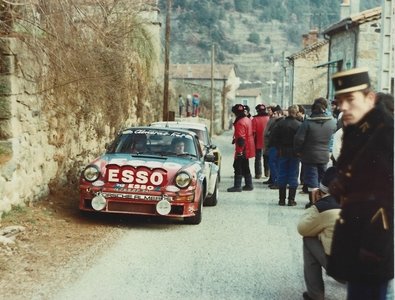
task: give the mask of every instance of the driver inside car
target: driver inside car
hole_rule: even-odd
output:
[[[131,153],[142,153],[147,151],[148,150],[147,143],[147,139],[146,135],[139,134],[138,136],[137,133],[134,137],[134,139],[133,143],[131,147]]]
[[[185,145],[184,141],[182,139],[176,138],[177,139],[173,139],[172,144],[172,151],[174,151],[177,155],[186,153],[184,151]]]

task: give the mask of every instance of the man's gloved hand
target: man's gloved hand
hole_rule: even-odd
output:
[[[236,157],[239,158],[245,158],[244,152],[238,152],[237,154],[236,152]]]

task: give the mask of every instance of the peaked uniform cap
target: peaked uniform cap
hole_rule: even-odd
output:
[[[370,87],[370,81],[368,73],[368,68],[357,68],[339,72],[332,75],[332,81],[335,91],[335,95],[353,92],[363,90]]]

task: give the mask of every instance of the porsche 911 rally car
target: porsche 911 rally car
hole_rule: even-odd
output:
[[[190,131],[179,129],[144,127],[124,129],[107,148],[106,152],[85,167],[80,178],[80,195],[79,210],[86,212],[115,213],[125,214],[146,215],[184,218],[185,223],[198,224],[202,221],[202,205],[214,206],[217,204],[218,192],[218,167],[213,163],[208,164],[205,162],[214,162],[215,158],[212,154],[208,153],[204,155],[201,149],[197,135]]]

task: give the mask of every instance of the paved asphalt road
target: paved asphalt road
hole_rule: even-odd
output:
[[[255,188],[253,192],[227,193],[226,189],[233,184],[233,147],[231,143],[231,131],[213,139],[223,152],[222,175],[219,201],[217,207],[204,207],[202,224],[195,226],[152,220],[134,222],[121,230],[122,234],[119,239],[104,255],[100,256],[88,270],[56,295],[53,299],[93,299],[97,300],[120,299],[273,299],[285,300],[302,299],[302,293],[305,289],[304,285],[302,263],[302,241],[296,229],[296,224],[307,202],[307,195],[297,194],[298,205],[294,207],[281,207],[277,205],[277,190],[271,190],[259,180],[254,180]],[[345,299],[345,286],[325,276],[327,300],[338,300]]]

